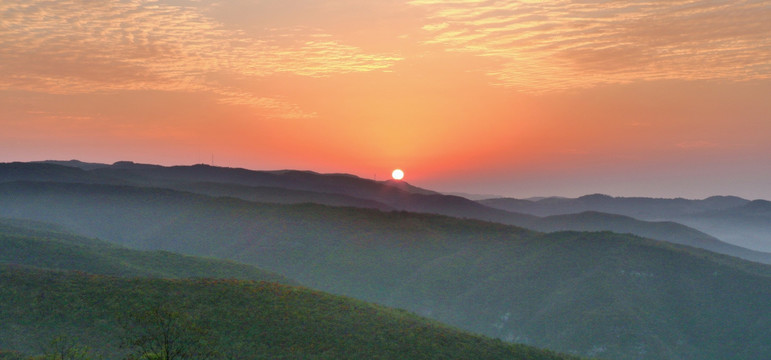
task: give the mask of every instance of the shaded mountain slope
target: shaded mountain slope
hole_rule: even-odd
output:
[[[621,215],[589,211],[576,214],[558,215],[541,218],[529,224],[528,228],[546,232],[567,230],[584,231],[611,231],[621,233],[629,233],[652,239],[665,240],[670,242],[708,250],[766,264],[771,264],[771,253],[760,252],[727,243],[709,235],[678,223],[667,221],[654,222],[644,221]]]
[[[118,183],[115,179],[102,178],[80,168],[55,164],[41,163],[30,163],[15,162],[11,163],[0,163],[0,182],[25,181],[43,181],[66,182],[89,183]]]
[[[108,164],[100,163],[95,163],[85,162],[73,159],[74,160],[63,161],[57,160],[53,160],[33,162],[31,163],[37,163],[58,165],[77,168],[84,170],[92,170],[94,169],[108,167]]]
[[[629,216],[639,219],[653,221],[673,221],[696,229],[733,245],[760,251],[768,254],[771,250],[771,212],[767,211],[769,201],[761,200],[752,201],[732,196],[716,196],[701,200],[611,197],[606,195],[595,194],[574,199],[562,198],[547,198],[535,201],[505,198],[481,200],[482,204],[504,210],[543,216],[562,215],[590,211],[616,214]],[[757,259],[757,254],[746,256],[740,254],[747,251],[737,252],[731,251],[725,253],[749,259]]]
[[[666,220],[709,211],[732,208],[746,204],[748,200],[732,196],[716,196],[701,200],[693,200],[680,198],[670,199],[631,197],[615,197],[599,194],[594,194],[575,198],[547,198],[536,200],[528,200],[508,198],[498,198],[481,200],[480,203],[504,210],[531,214],[539,216],[551,216],[592,211],[624,215],[644,220]]]
[[[633,213],[642,215],[689,214],[707,209],[720,209],[737,204],[746,204],[746,200],[733,197],[714,197],[702,200],[630,198],[615,198],[604,195],[589,195],[577,199],[547,198],[537,200],[493,199],[478,203],[459,196],[444,195],[414,187],[402,181],[388,181],[378,182],[343,174],[322,174],[306,171],[257,171],[201,165],[168,167],[127,162],[104,165],[68,161],[60,162],[0,164],[0,181],[27,180],[55,181],[58,171],[63,182],[94,183],[161,187],[214,196],[229,196],[251,201],[283,203],[317,203],[335,206],[347,206],[429,213],[489,221],[547,231],[568,230],[609,230],[699,247],[758,262],[771,263],[771,253],[757,252],[732,244],[758,244],[771,230],[771,217],[765,222],[756,222],[736,231],[742,222],[731,217],[683,218],[688,223],[732,239],[731,245],[680,224],[662,224],[596,215],[592,217],[578,216],[569,225],[566,217],[557,221],[507,210],[516,209],[531,211],[535,208],[554,213],[579,209],[604,209],[614,213]],[[584,223],[576,226],[578,218]]]
[[[80,162],[66,161],[62,162],[51,161],[42,163],[29,163],[30,172],[25,174],[22,170],[24,163],[0,164],[0,182],[27,181],[57,181],[54,174],[57,168],[64,174],[60,182],[94,183],[169,188],[196,192],[209,195],[238,197],[245,200],[274,202],[284,197],[283,203],[315,202],[336,206],[352,206],[382,209],[390,209],[432,213],[491,221],[514,225],[521,225],[533,220],[533,216],[513,213],[489,207],[458,196],[443,195],[429,190],[419,188],[402,181],[374,181],[346,174],[321,174],[309,171],[284,170],[278,171],[258,171],[236,168],[225,168],[202,165],[169,167],[128,162],[119,162],[99,167],[93,164],[82,166]],[[46,176],[40,178],[37,174],[37,168],[46,168]],[[78,175],[65,176],[73,171]],[[12,173],[7,167],[14,168]]]
[[[375,181],[346,174],[321,174],[309,171],[284,170],[278,171],[257,171],[242,169],[222,168],[203,165],[167,167],[128,163],[117,163],[111,166],[97,169],[92,172],[98,177],[130,179],[137,184],[175,188],[191,181],[243,185],[255,187],[274,188],[303,191],[308,198],[305,202],[317,202],[328,205],[362,206],[370,208],[400,210],[431,213],[499,222],[506,224],[518,225],[532,220],[532,216],[517,214],[492,208],[458,196],[443,195],[429,190],[422,189],[401,181]],[[243,193],[230,193],[246,200],[258,200]],[[185,189],[199,193],[193,186]],[[331,198],[329,193],[345,197]],[[357,204],[352,198],[362,199]],[[321,193],[325,196],[315,195],[311,193]]]
[[[259,269],[253,266],[220,259],[192,257],[163,251],[137,251],[94,239],[78,236],[56,226],[49,224],[0,218],[0,263],[59,270],[72,270],[97,274],[134,277],[188,278],[193,277],[222,278],[266,281],[293,284],[297,283],[283,276]]]
[[[182,342],[187,348],[198,347],[200,352],[213,353],[213,358],[256,359],[502,359],[556,360],[573,358],[520,345],[513,345],[465,333],[403,312],[310,290],[271,283],[228,280],[168,280],[141,278],[132,279],[98,276],[69,272],[54,272],[0,265],[0,322],[0,348],[35,355],[52,339],[62,335],[92,349],[94,354],[112,358],[120,358],[134,352],[133,348],[119,346],[129,339],[139,339],[145,328],[168,320],[172,342]],[[148,314],[137,324],[133,316]]]
[[[289,204],[310,203],[315,203],[333,206],[344,206],[368,208],[389,211],[395,208],[379,202],[340,194],[324,193],[300,190],[296,190],[273,187],[252,186],[217,183],[180,183],[167,186],[173,189],[217,197],[228,197],[237,198],[249,201],[271,203]]]
[[[705,251],[613,233],[557,233],[545,235],[513,226],[433,215],[332,207],[312,204],[290,205],[262,204],[158,189],[82,184],[0,183],[0,209],[3,215],[57,222],[79,232],[133,246],[232,259],[280,273],[315,288],[409,310],[474,332],[572,353],[614,359],[756,359],[771,351],[771,267]]]
[[[764,200],[755,200],[737,207],[706,212],[678,219],[682,222],[729,241],[743,246],[766,251],[771,251],[771,202]]]
[[[755,251],[722,241],[715,237],[681,224],[670,221],[659,221],[655,222],[639,220],[628,217],[591,211],[587,214],[568,214],[542,218],[513,212],[495,210],[457,196],[434,194],[411,194],[395,191],[381,193],[377,200],[367,200],[340,194],[321,193],[277,188],[260,188],[214,183],[205,184],[175,184],[167,187],[203,194],[218,196],[229,196],[251,201],[283,203],[301,203],[308,202],[336,206],[349,206],[388,210],[399,209],[413,212],[432,213],[457,217],[484,220],[519,226],[541,231],[581,230],[586,231],[612,231],[622,233],[629,233],[644,237],[696,247],[771,265],[771,253]],[[714,203],[726,204],[734,201],[729,198],[724,201],[710,200]],[[730,219],[717,216],[720,220]]]
[[[398,190],[408,193],[421,194],[435,194],[437,193],[400,182],[384,181],[380,182],[361,178],[347,174],[321,174],[310,171],[287,170],[269,171],[257,171],[239,168],[226,168],[203,165],[165,167],[157,165],[139,164],[128,162],[119,162],[112,165],[95,169],[91,171],[94,175],[109,178],[123,178],[147,182],[154,185],[183,182],[213,182],[253,186],[276,187],[289,189],[341,194],[357,197],[372,198],[383,192]]]
[[[74,166],[96,170],[88,172],[93,176],[91,182],[126,184],[130,183],[142,186],[157,186],[215,196],[229,196],[251,201],[286,203],[297,203],[310,202],[336,206],[352,206],[387,210],[391,209],[431,213],[482,220],[539,229],[544,229],[542,220],[537,217],[492,208],[458,196],[443,195],[412,187],[407,183],[396,181],[376,182],[347,175],[324,175],[310,172],[292,171],[277,171],[271,172],[211,167],[203,165],[168,167],[123,162],[99,167],[94,164],[83,164],[71,161],[29,165],[33,170],[37,167]],[[646,229],[646,224],[640,222],[624,227],[628,222],[614,224],[604,227],[608,222],[600,221],[592,224],[591,230],[610,230],[626,232],[672,242],[699,246],[700,242],[678,236],[688,233],[690,229],[681,229],[673,232],[663,233],[654,229]],[[729,254],[759,261],[771,262],[758,254],[746,254],[741,251],[734,251]],[[32,176],[22,177],[23,172],[15,170],[16,178],[26,180],[36,178]],[[572,227],[553,227],[547,230],[572,230]],[[708,249],[720,251],[731,247],[712,246]],[[545,199],[541,201],[561,201],[564,199]],[[4,181],[10,181],[14,177],[6,176]],[[4,171],[0,163],[0,175]]]
[[[459,323],[471,322],[475,331],[492,331],[503,339],[572,351],[582,349],[581,354],[613,359],[696,359],[751,358],[771,349],[767,347],[741,346],[718,350],[728,340],[756,330],[764,338],[771,335],[767,328],[769,317],[755,310],[769,306],[762,304],[770,298],[769,277],[752,275],[723,264],[683,253],[683,249],[607,233],[553,233],[515,248],[502,247],[479,258],[467,253],[460,253],[423,268],[413,281],[400,288],[402,295],[415,301],[439,318],[448,317]],[[444,308],[439,305],[444,297],[452,298],[452,306]],[[481,309],[473,313],[452,311],[461,308]],[[455,284],[462,273],[465,280],[462,287]],[[754,294],[750,301],[736,293]],[[727,317],[735,318],[738,322],[723,323]]]

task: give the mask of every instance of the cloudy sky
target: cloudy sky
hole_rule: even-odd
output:
[[[771,198],[771,20],[771,1],[646,1],[324,0],[0,0],[0,162],[57,159],[110,163],[121,160],[169,165],[202,163],[254,169],[306,169],[321,172],[345,172],[368,178],[386,179],[393,168],[404,168],[409,183],[433,189],[523,197],[546,195],[578,196],[592,192],[615,195],[699,198],[730,194],[753,198]]]

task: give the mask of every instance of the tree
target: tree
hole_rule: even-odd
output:
[[[90,360],[98,358],[96,357],[88,346],[80,345],[72,338],[65,336],[57,336],[45,347],[43,356],[42,357],[43,360]]]
[[[144,360],[169,360],[192,359],[205,359],[214,358],[213,347],[206,331],[202,328],[196,325],[191,316],[174,310],[165,304],[138,311],[130,315],[124,325],[125,334],[123,346],[130,349],[129,359]]]
[[[0,360],[23,360],[28,358],[23,355],[24,354],[15,351],[11,351],[5,350],[0,349]]]

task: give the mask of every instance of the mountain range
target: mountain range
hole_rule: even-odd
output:
[[[246,170],[200,167],[170,168],[129,164],[120,164],[87,170],[69,167],[63,181],[56,181],[60,164],[15,164],[16,172],[0,170],[0,216],[56,223],[76,233],[138,249],[171,251],[185,254],[227,259],[258,266],[312,288],[405,309],[477,333],[569,353],[612,359],[756,359],[769,352],[771,267],[686,246],[610,232],[557,232],[548,234],[502,223],[404,211],[393,203],[427,208],[432,204],[454,204],[452,211],[486,206],[454,195],[449,197],[409,186],[343,176],[286,171],[255,175]],[[248,193],[251,187],[264,186],[251,179],[261,176],[277,178],[288,175],[296,195],[305,192],[347,196],[381,203],[391,208],[344,207],[310,203],[274,204],[226,196],[190,192],[191,183],[229,192],[229,176],[235,176],[233,193]],[[639,223],[629,217],[591,212],[576,215],[581,222],[552,225],[561,218],[514,214],[539,226],[574,226],[611,217],[615,223]],[[357,195],[334,193],[338,179],[349,185]],[[662,237],[681,227],[671,223],[659,223]],[[312,187],[316,177],[324,178],[326,193]],[[39,178],[23,177],[23,166],[32,167]],[[500,208],[487,214],[513,214]],[[197,170],[210,175],[192,176]],[[153,171],[126,170],[140,167]],[[188,175],[168,175],[186,171]]]
[[[705,200],[627,198],[613,198],[602,195],[591,195],[577,199],[547,198],[536,200],[494,199],[474,201],[459,196],[447,195],[416,187],[400,181],[375,181],[344,174],[320,174],[308,171],[285,170],[279,171],[256,171],[243,169],[221,168],[204,165],[166,167],[128,162],[119,162],[111,165],[68,161],[49,161],[37,163],[20,163],[0,164],[0,182],[19,181],[48,181],[160,187],[219,197],[232,197],[252,201],[274,203],[316,203],[334,206],[346,206],[440,214],[457,217],[490,221],[543,231],[576,230],[600,231],[607,230],[697,247],[771,265],[771,253],[748,249],[661,216],[640,221],[632,216],[656,213],[675,216],[720,209],[727,211],[735,205],[749,202],[735,197],[715,197]],[[743,224],[754,233],[755,238],[771,233],[771,227],[765,233],[763,228],[771,226],[771,216],[758,219],[745,216],[734,222],[735,217],[723,217],[713,212],[706,218],[690,218],[692,222],[699,222],[703,228],[712,229],[728,223],[724,228],[741,228]],[[753,219],[751,224],[739,220],[747,218]],[[561,215],[552,219],[549,215]],[[580,212],[592,211],[591,215]]]
[[[530,200],[507,198],[480,199],[480,203],[503,210],[541,216],[565,215],[590,211],[623,215],[646,221],[673,221],[699,230],[734,245],[766,252],[771,251],[771,202],[764,200],[749,200],[733,196],[714,196],[702,200],[676,199],[662,199],[631,197],[614,197],[598,194],[573,198],[549,198]]]

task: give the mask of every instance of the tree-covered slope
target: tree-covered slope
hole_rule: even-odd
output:
[[[49,269],[72,270],[97,274],[121,276],[138,276],[168,278],[187,278],[191,277],[224,278],[278,282],[288,284],[297,283],[278,274],[262,270],[252,266],[222,259],[204,258],[177,254],[166,251],[139,251],[94,239],[82,237],[68,232],[63,228],[43,223],[0,218],[0,264],[12,264]]]
[[[56,222],[80,232],[133,246],[233,259],[283,274],[313,288],[402,308],[478,333],[556,350],[611,359],[757,359],[771,351],[766,344],[771,342],[771,267],[697,249],[606,232],[541,234],[513,226],[433,215],[311,205],[271,205],[157,189],[73,184],[16,183],[0,185],[0,210],[4,215]]]
[[[157,326],[163,326],[172,341],[165,342],[171,347],[182,347],[182,354],[196,354],[195,358],[232,359],[498,359],[558,360],[571,357],[472,335],[399,311],[310,290],[271,283],[228,280],[169,280],[145,278],[132,279],[97,276],[71,272],[55,272],[0,265],[0,341],[0,348],[33,356],[45,351],[52,340],[64,338],[80,349],[89,348],[91,355],[115,359],[146,354],[155,348],[145,335],[161,337],[152,330]]]
[[[495,335],[508,340],[612,359],[746,359],[761,358],[771,350],[768,345],[759,345],[771,339],[771,305],[771,278],[745,271],[730,259],[662,243],[609,233],[553,233],[512,246],[502,246],[485,254],[459,253],[439,260],[421,269],[414,280],[401,287],[399,296],[421,305],[439,319],[452,323],[475,324],[470,330]],[[472,313],[457,310],[478,309]],[[442,301],[451,298],[451,306]]]

